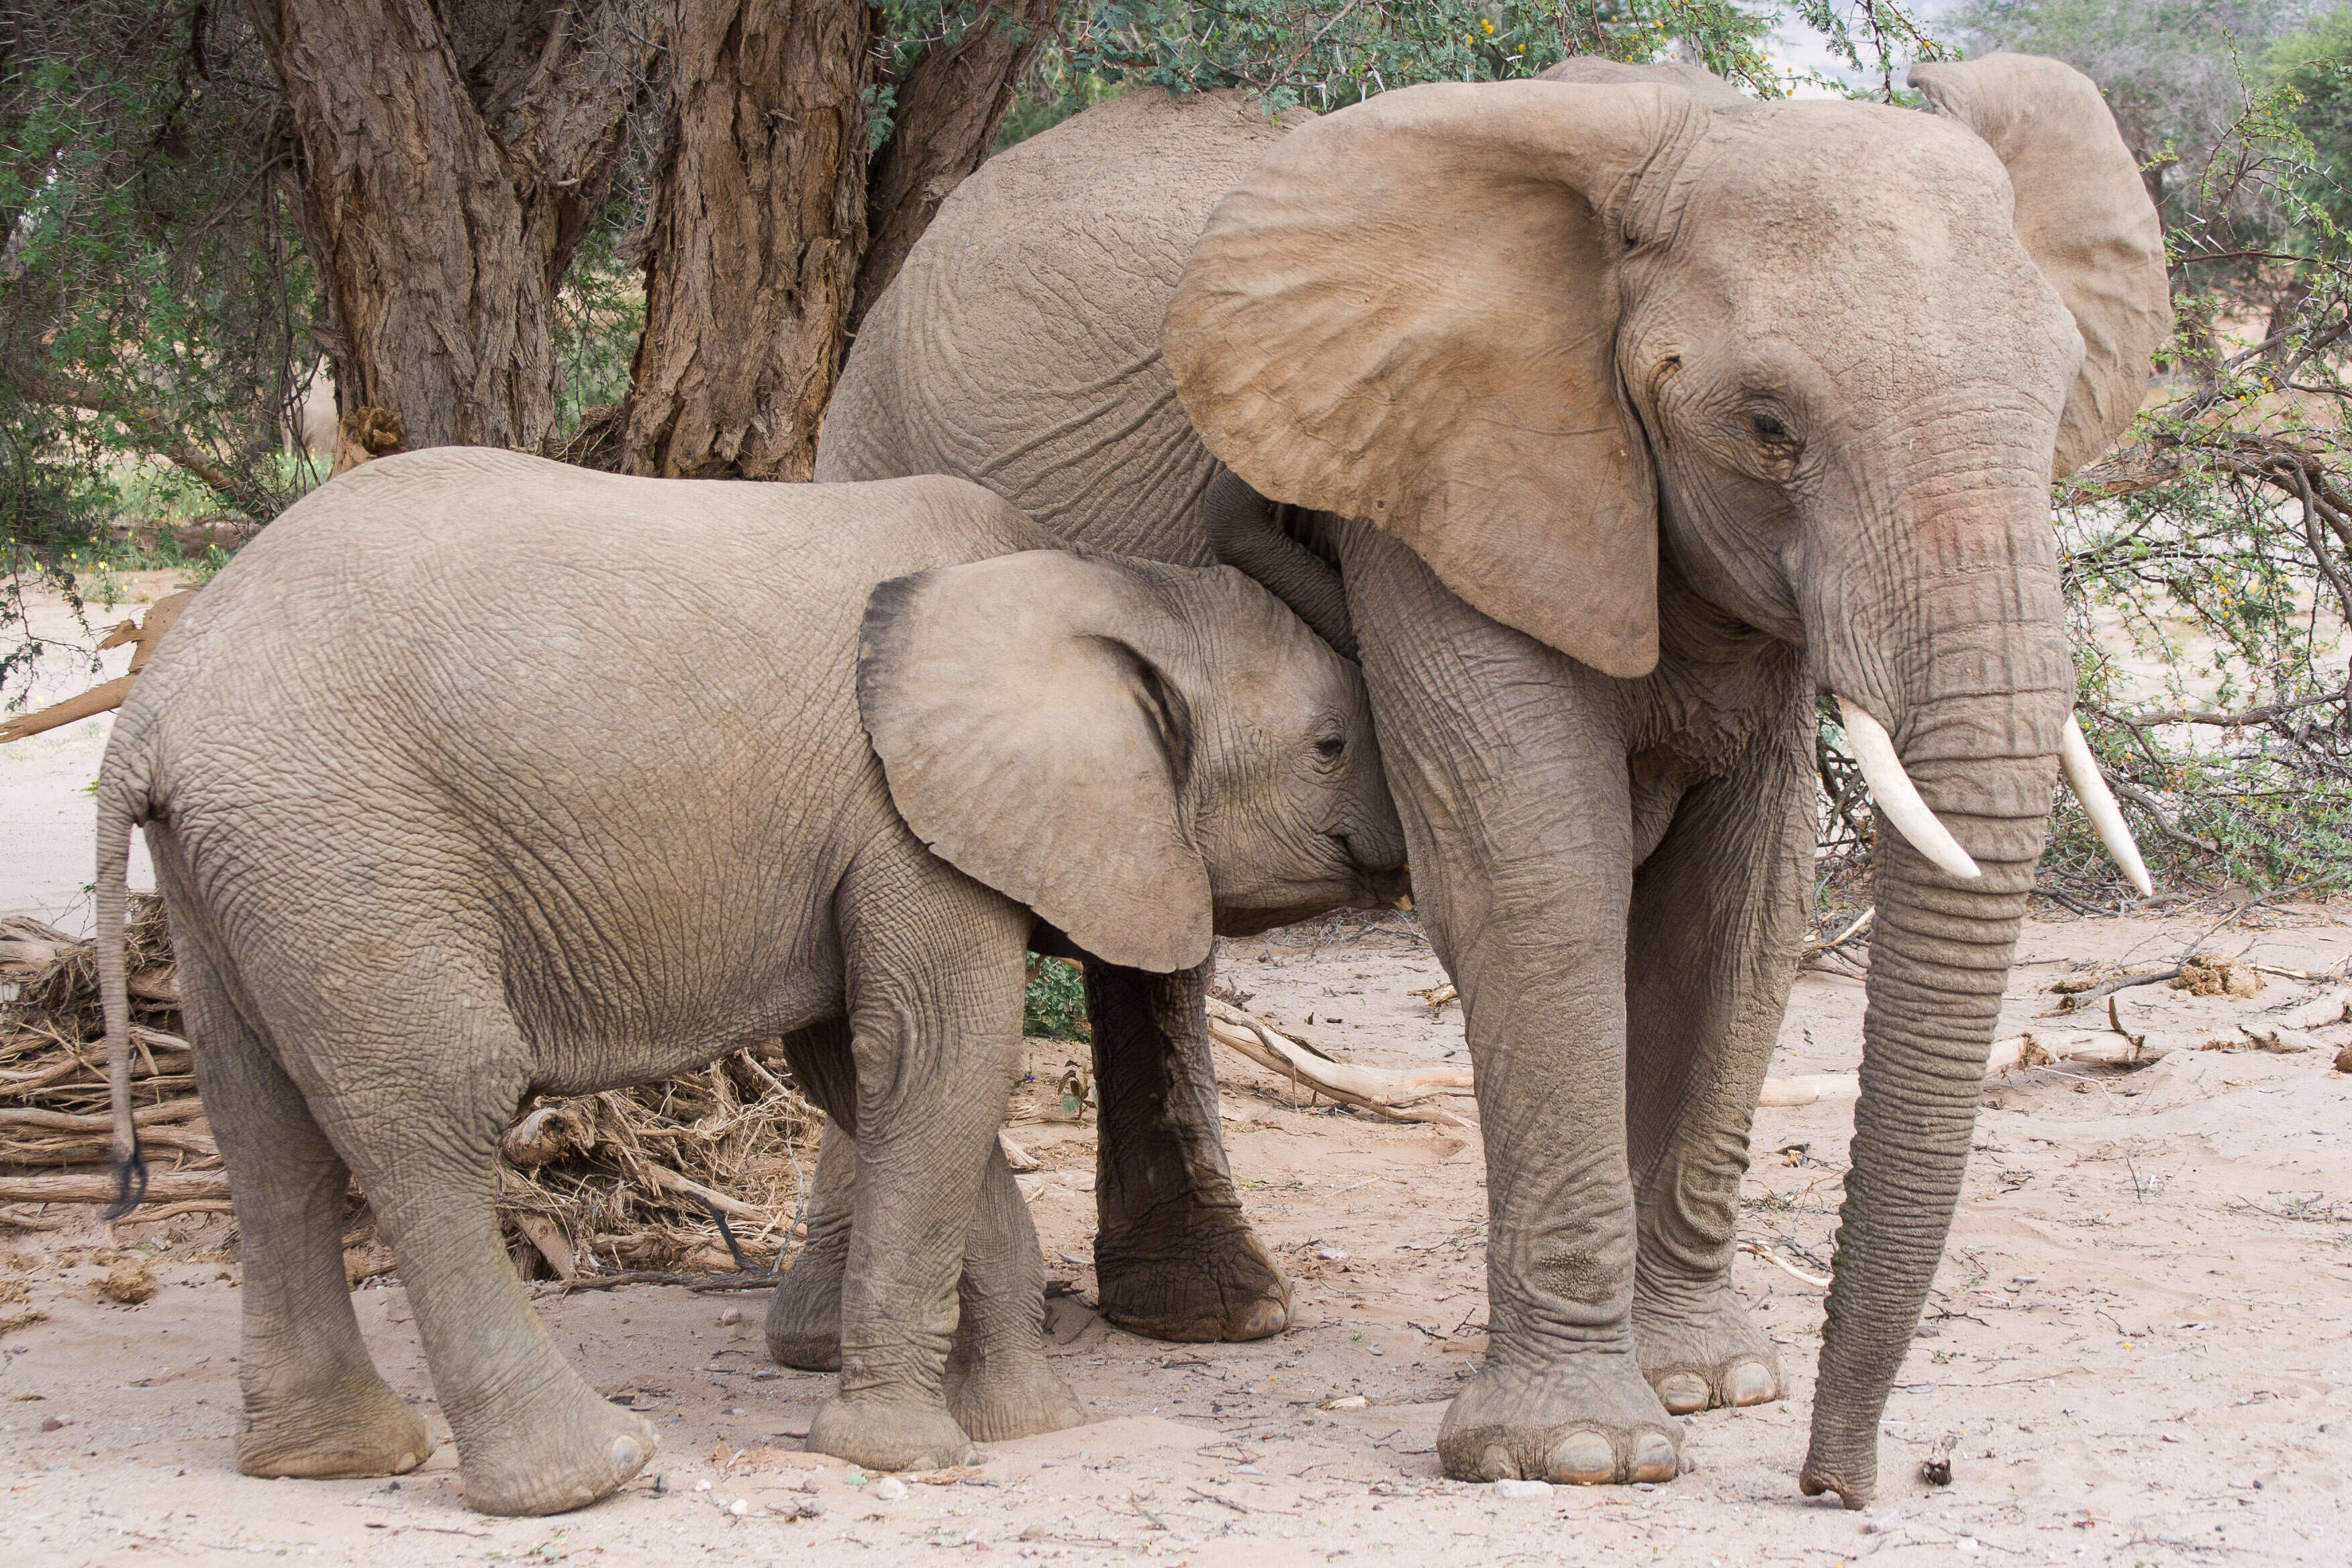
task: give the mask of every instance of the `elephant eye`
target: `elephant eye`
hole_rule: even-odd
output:
[[[1343,737],[1329,735],[1318,740],[1313,748],[1318,758],[1326,762],[1336,761],[1345,751],[1345,742]]]
[[[1769,442],[1784,443],[1792,438],[1788,427],[1773,414],[1758,412],[1751,415],[1750,421],[1752,428],[1759,437]]]

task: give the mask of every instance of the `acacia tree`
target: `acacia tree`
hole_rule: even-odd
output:
[[[280,82],[299,155],[292,161],[299,223],[327,310],[312,330],[332,365],[341,409],[380,406],[399,416],[409,445],[538,446],[556,412],[557,367],[551,340],[552,298],[614,175],[629,111],[644,89],[653,54],[635,0],[247,0],[249,16]]]
[[[812,475],[817,430],[857,315],[882,291],[944,197],[985,155],[1024,68],[1058,9],[1058,0],[868,8],[863,0],[668,0],[663,19],[670,78],[646,246],[646,326],[635,363],[623,461],[627,470],[655,475],[805,479]]]

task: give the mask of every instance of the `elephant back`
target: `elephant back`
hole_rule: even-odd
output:
[[[1197,521],[1198,502],[1217,468],[1189,424],[1160,349],[1162,321],[1192,245],[1217,202],[1253,168],[1286,129],[1243,94],[1218,92],[1180,97],[1141,87],[1006,150],[958,185],[861,328],[827,413],[815,464],[820,481],[940,473],[972,479],[1006,498],[1064,541],[1192,566],[1214,561]]]

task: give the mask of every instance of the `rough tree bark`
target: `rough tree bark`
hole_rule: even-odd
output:
[[[868,181],[869,244],[859,273],[850,331],[882,294],[949,193],[984,159],[1036,46],[1057,20],[1061,0],[1012,0],[990,8],[958,37],[923,51],[897,89],[894,134],[875,155]]]
[[[380,406],[398,415],[412,447],[456,444],[535,447],[549,432],[560,378],[551,340],[553,297],[588,220],[609,189],[629,111],[652,63],[634,0],[247,0],[254,23],[284,89],[299,152],[298,216],[330,310],[319,335],[333,367],[341,412]]]
[[[867,92],[875,84],[873,15],[860,0],[669,0],[670,96],[646,254],[646,325],[635,363],[623,467],[650,475],[804,480],[811,476],[820,418],[837,375],[856,314],[882,289],[949,190],[983,158],[1022,71],[1059,0],[1014,0],[990,7],[958,37],[924,51],[899,83],[893,133],[878,154],[869,154]]]

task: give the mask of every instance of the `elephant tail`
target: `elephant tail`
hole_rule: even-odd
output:
[[[149,1181],[131,1102],[129,1013],[124,954],[128,900],[127,879],[130,837],[134,821],[136,788],[126,788],[115,766],[104,768],[98,800],[97,852],[95,891],[99,980],[105,1027],[111,1116],[111,1163],[115,1197],[103,1215],[108,1221],[121,1218],[142,1203]],[[121,747],[110,745],[110,763]]]

